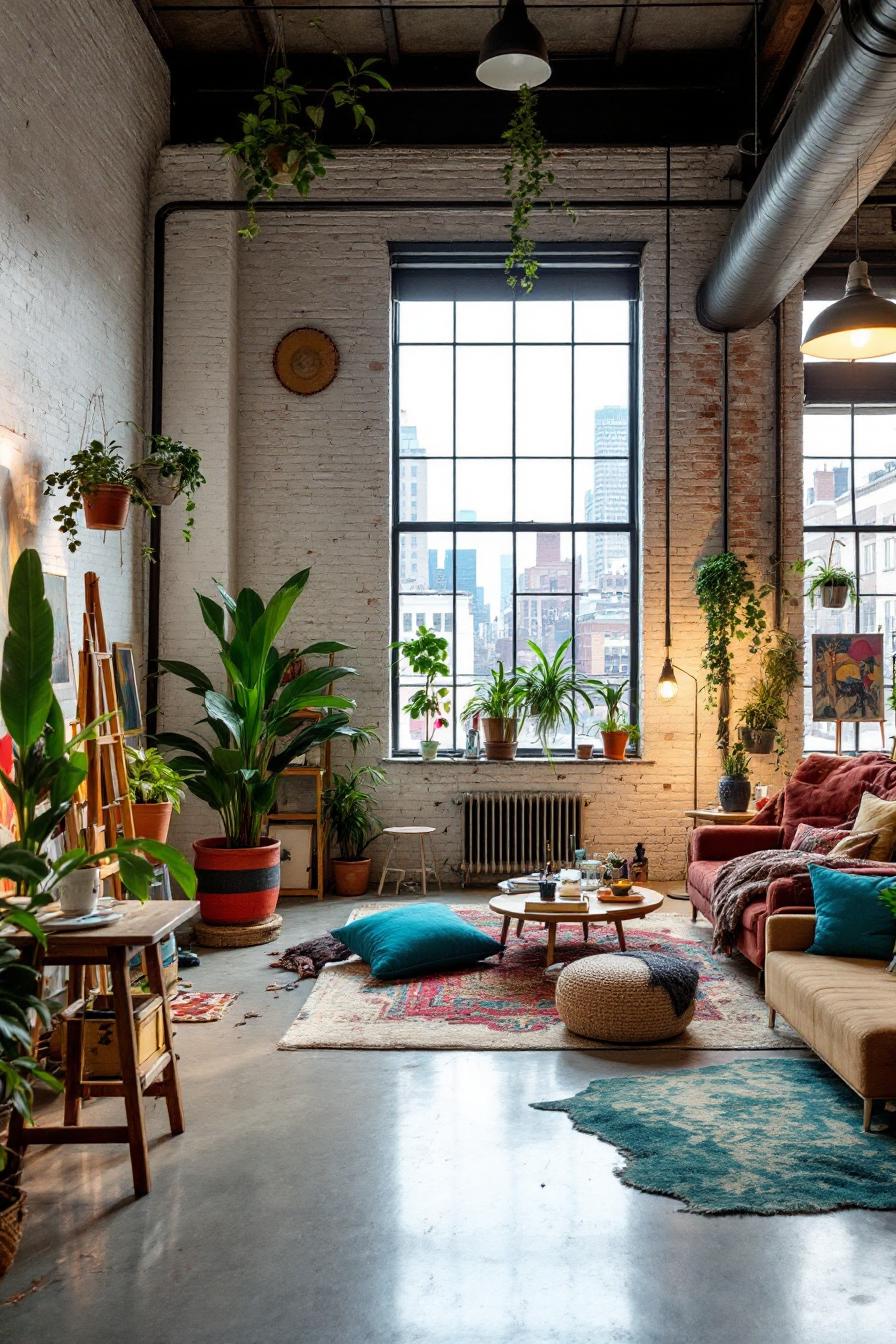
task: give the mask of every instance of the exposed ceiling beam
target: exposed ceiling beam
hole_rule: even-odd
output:
[[[266,56],[272,45],[276,33],[275,26],[275,21],[271,13],[264,14],[259,10],[268,9],[265,0],[261,0],[260,7],[256,0],[240,0],[241,9],[249,36],[256,53],[261,56]]]
[[[397,65],[401,56],[395,13],[390,0],[380,0],[381,21],[382,25],[387,58],[391,66]]]
[[[613,53],[613,64],[620,67],[625,61],[631,47],[633,35],[637,17],[639,0],[630,0],[624,7],[621,13]]]
[[[174,45],[161,20],[152,0],[133,0],[134,6],[156,44],[162,52],[170,51]]]

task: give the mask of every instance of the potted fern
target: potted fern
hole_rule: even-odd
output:
[[[815,606],[816,597],[820,594],[823,607],[831,609],[842,609],[848,601],[856,602],[856,586],[854,573],[834,561],[834,546],[843,546],[843,542],[834,537],[831,542],[827,560],[815,557],[797,566],[804,573],[814,568],[816,572],[811,574],[806,592],[812,606]]]
[[[368,890],[371,861],[363,852],[382,831],[379,819],[373,814],[371,793],[386,779],[384,770],[370,764],[357,766],[352,764],[341,773],[335,772],[323,795],[323,813],[328,836],[335,844],[340,856],[330,860],[335,892],[340,896],[361,896]]]
[[[583,683],[579,679],[572,663],[565,657],[572,642],[571,637],[563,640],[552,659],[533,641],[529,641],[528,646],[535,658],[531,667],[517,669],[515,675],[519,688],[520,704],[524,714],[534,718],[538,740],[546,757],[551,760],[553,745],[559,733],[565,728],[571,732],[579,717],[579,701],[593,710],[593,703]]]
[[[498,660],[487,681],[481,684],[462,712],[462,719],[467,720],[478,715],[482,733],[485,757],[489,761],[506,761],[515,759],[518,743],[518,735],[523,717],[523,692],[516,673],[507,674],[502,661]]]

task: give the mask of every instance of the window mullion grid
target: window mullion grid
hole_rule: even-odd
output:
[[[517,589],[518,576],[516,491],[517,479],[517,304],[514,298],[512,305],[511,347],[512,355],[511,386],[511,499],[512,572],[511,593],[511,670],[516,667],[518,646],[518,627],[517,612],[518,608]]]
[[[457,660],[458,638],[457,605],[457,579],[458,535],[456,527],[452,534],[452,636],[451,640],[452,658],[452,749],[455,754],[458,750],[457,741],[458,718],[460,711],[457,695]],[[457,304],[453,301],[452,306],[452,500],[452,519],[456,523],[457,517]]]
[[[570,522],[575,521],[575,467],[576,463],[575,446],[575,397],[576,383],[575,378],[576,330],[575,326],[576,304],[574,300],[571,304],[570,382]],[[576,545],[575,534],[571,533],[572,550],[570,583],[571,641],[570,651],[573,669],[577,672],[576,607],[575,584]],[[570,749],[575,752],[576,724],[572,723]]]

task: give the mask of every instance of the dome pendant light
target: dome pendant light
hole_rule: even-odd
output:
[[[528,17],[524,0],[508,0],[499,21],[489,30],[481,46],[476,74],[480,82],[492,88],[505,91],[517,91],[523,86],[534,88],[544,83],[552,75],[544,37]]]
[[[859,231],[858,177],[857,173],[856,258],[850,263],[844,297],[825,308],[810,325],[800,348],[802,353],[826,360],[857,361],[872,359],[896,353],[896,304],[876,294],[870,283],[868,266],[859,256]]]

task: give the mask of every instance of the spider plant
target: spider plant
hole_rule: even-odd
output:
[[[549,658],[536,642],[528,640],[528,647],[536,659],[532,667],[516,669],[515,675],[520,687],[521,703],[524,713],[535,721],[536,735],[546,757],[551,760],[551,745],[565,725],[571,731],[578,718],[579,700],[593,710],[593,702],[583,684],[579,680],[572,662],[565,658],[572,641],[570,636],[561,643],[553,657]]]

